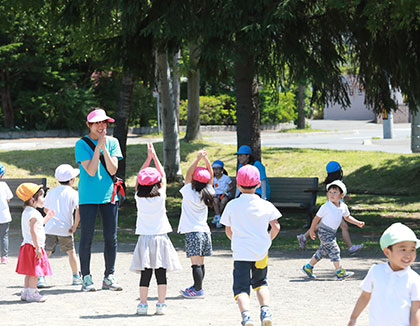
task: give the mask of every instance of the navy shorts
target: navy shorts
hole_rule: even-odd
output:
[[[204,257],[205,256],[212,256],[212,249],[211,234],[207,232],[191,232],[185,234],[185,241],[186,253],[187,257],[198,256]]]
[[[267,273],[268,255],[263,259],[257,262],[247,261],[234,261],[233,280],[233,289],[235,300],[240,293],[246,293],[250,296],[250,286],[253,290],[257,290],[263,286],[268,286],[267,279]]]

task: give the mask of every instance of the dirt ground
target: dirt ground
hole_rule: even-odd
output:
[[[124,290],[120,292],[99,291],[86,293],[80,292],[80,286],[71,286],[71,272],[66,255],[57,253],[50,259],[54,275],[46,279],[48,287],[40,292],[49,298],[45,303],[27,303],[19,300],[24,277],[15,273],[18,249],[21,241],[20,233],[14,232],[10,235],[9,265],[0,265],[0,325],[103,325],[107,323],[120,326],[127,325],[240,325],[240,315],[232,295],[232,258],[229,250],[216,249],[213,256],[206,260],[206,273],[204,284],[206,298],[202,300],[183,299],[179,294],[179,290],[192,284],[191,267],[182,248],[176,248],[184,270],[168,274],[167,314],[163,316],[154,315],[157,298],[156,284],[152,278],[149,296],[149,316],[139,316],[135,314],[139,296],[138,291],[139,275],[129,271],[133,251],[135,244],[119,244],[116,266],[116,277]],[[312,251],[272,251],[270,255],[268,276],[274,325],[301,326],[314,325],[347,325],[348,318],[360,293],[359,285],[371,265],[383,261],[382,255],[363,252],[353,257],[343,254],[343,266],[347,269],[355,272],[355,277],[342,282],[336,281],[331,263],[325,259],[316,266],[317,281],[307,280],[299,268],[312,256]],[[94,244],[91,266],[91,270],[94,282],[99,287],[103,278],[104,263],[102,251],[103,243],[98,242]],[[254,321],[259,325],[259,309],[255,294],[251,293],[251,311]],[[359,319],[358,326],[368,325],[368,312],[364,311]],[[416,263],[415,269],[420,268],[420,264]]]

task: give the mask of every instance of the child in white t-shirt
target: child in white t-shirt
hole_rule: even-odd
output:
[[[9,208],[8,203],[13,197],[13,195],[9,187],[6,182],[0,181],[0,251],[1,261],[0,259],[1,264],[8,264],[8,250],[9,244],[8,235],[10,223],[12,219]],[[5,171],[5,167],[0,163],[0,180],[4,177]]]
[[[146,315],[148,308],[147,300],[148,296],[148,291],[153,270],[156,278],[158,290],[158,301],[156,305],[156,314],[161,315],[166,314],[166,301],[167,283],[166,272],[181,269],[177,254],[167,234],[172,231],[166,212],[165,204],[166,196],[166,178],[164,170],[155,152],[153,145],[149,142],[148,146],[148,155],[138,174],[136,182],[136,192],[135,197],[137,208],[136,234],[139,236],[134,252],[130,270],[141,274],[139,286],[140,286],[140,302],[137,308],[137,315]],[[156,168],[148,167],[153,159]]]
[[[229,201],[230,193],[232,190],[232,181],[224,168],[224,163],[219,160],[215,160],[212,165],[214,176],[213,182],[213,186],[215,191],[214,200],[214,204],[213,206],[215,213],[212,223],[216,225],[217,228],[221,228],[220,217],[228,201]]]
[[[198,152],[195,160],[188,169],[185,179],[185,184],[180,190],[183,197],[182,202],[182,208],[178,232],[185,235],[186,254],[191,260],[194,284],[184,290],[180,290],[181,295],[187,298],[197,299],[204,298],[204,291],[202,285],[205,274],[204,257],[212,255],[212,247],[210,229],[207,223],[208,213],[208,207],[213,207],[213,197],[214,193],[213,184],[213,172],[206,151],[203,149]],[[198,163],[202,160],[205,162],[206,168],[198,167]]]
[[[76,177],[80,174],[80,169],[74,169],[70,164],[62,164],[55,169],[55,176],[60,185],[48,191],[44,204],[44,210],[47,212],[51,209],[55,211],[55,216],[46,223],[45,228],[46,238],[45,249],[49,258],[55,251],[58,243],[62,252],[67,252],[69,258],[69,262],[72,272],[72,285],[81,285],[82,281],[79,275],[73,235],[76,231],[80,220],[78,201],[78,192],[72,188]],[[39,277],[37,287],[39,288],[45,287],[45,277]],[[75,218],[73,224],[73,215],[75,212]]]
[[[343,218],[348,222],[356,225],[361,228],[364,227],[365,223],[356,219],[350,215],[347,205],[341,200],[347,194],[347,189],[343,182],[339,180],[336,180],[326,186],[327,192],[327,202],[321,206],[313,220],[310,229],[310,236],[313,241],[316,238],[315,231],[319,222],[318,231],[318,236],[321,243],[319,248],[314,254],[308,264],[307,264],[302,267],[302,271],[311,279],[315,279],[316,277],[313,273],[313,267],[324,257],[329,257],[333,263],[336,270],[336,276],[338,280],[343,280],[353,275],[355,273],[346,271],[342,268],[341,264],[340,249],[336,241],[336,234],[337,230],[340,225]]]
[[[408,227],[400,223],[395,223],[386,229],[380,239],[380,246],[388,260],[388,263],[373,265],[366,276],[361,285],[362,293],[359,298],[351,315],[348,326],[355,326],[357,319],[364,309],[370,302],[369,317],[370,321],[369,326],[376,326],[392,325],[405,326],[420,326],[420,276],[414,271],[410,267],[414,262],[416,258],[416,249],[420,247],[420,242],[413,231]]]
[[[226,206],[221,218],[221,223],[226,226],[225,230],[226,234],[231,241],[231,248],[233,252],[234,265],[233,278],[233,290],[242,318],[242,325],[253,325],[249,311],[249,295],[251,286],[256,292],[260,307],[260,317],[262,325],[267,326],[272,325],[272,320],[269,308],[269,293],[267,279],[268,251],[273,240],[281,229],[277,219],[281,217],[281,213],[269,202],[260,198],[255,192],[261,183],[259,169],[252,165],[245,165],[237,172],[237,185],[242,194],[239,198],[230,201]],[[270,224],[271,232],[266,232]]]

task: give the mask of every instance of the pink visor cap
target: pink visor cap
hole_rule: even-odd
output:
[[[139,171],[137,178],[138,183],[143,186],[148,186],[153,185],[157,183],[161,180],[161,175],[156,168],[148,167]]]
[[[208,183],[211,177],[209,172],[206,168],[202,167],[197,167],[194,172],[192,178],[193,180],[204,183]]]
[[[92,123],[103,121],[114,122],[115,120],[107,116],[105,111],[102,109],[95,109],[95,110],[89,113],[87,117],[87,122]]]
[[[260,174],[259,170],[255,166],[247,164],[239,169],[236,179],[237,180],[237,184],[241,186],[250,187],[258,185],[260,181]]]

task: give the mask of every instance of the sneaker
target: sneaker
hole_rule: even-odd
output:
[[[220,219],[220,215],[215,215],[212,221],[211,222],[212,224],[216,224]]]
[[[261,310],[260,317],[261,322],[262,326],[272,326],[272,316],[269,310],[267,309],[263,309],[265,310]]]
[[[104,290],[121,291],[122,289],[122,287],[117,283],[113,274],[111,274],[106,277],[104,277],[102,285],[102,289]]]
[[[82,286],[81,290],[85,292],[91,292],[96,291],[96,289],[92,280],[92,279],[91,275],[86,275],[82,277],[84,278],[83,279]]]
[[[301,249],[304,250],[306,245],[306,239],[304,235],[305,234],[299,234],[298,236],[297,234],[297,239],[299,243]]]
[[[302,270],[309,278],[314,279],[317,277],[313,274],[313,268],[308,268],[305,264],[302,268]]]
[[[43,276],[39,276],[38,279],[37,284],[37,288],[45,288],[46,286],[45,277]]]
[[[342,268],[338,271],[337,270],[336,277],[337,275],[337,280],[343,280],[354,275],[354,272],[350,272],[346,271]]]
[[[137,315],[147,315],[148,305],[149,304],[145,304],[139,303],[137,307],[137,312],[136,310]]]
[[[218,229],[223,227],[223,225],[219,222],[221,221],[217,221],[216,225],[216,229],[217,227]]]
[[[36,290],[33,293],[32,291],[30,292],[28,291],[26,295],[26,301],[29,302],[44,302],[48,299],[47,298],[43,296]]]
[[[78,274],[74,274],[72,280],[72,285],[82,285],[83,282],[82,281]]]
[[[6,256],[2,257],[1,258],[1,264],[8,264],[8,257],[4,257]]]
[[[158,315],[164,315],[166,314],[167,306],[165,303],[157,303],[156,306],[156,310],[155,314]]]
[[[254,322],[252,321],[251,316],[247,315],[244,317],[243,318],[241,324],[243,326],[254,326]]]
[[[180,293],[185,292],[183,291],[188,292],[195,291],[194,286],[195,285],[193,285],[189,287],[184,290],[180,290]]]
[[[187,290],[182,290],[180,291],[181,293],[184,298],[193,299],[202,299],[205,297],[204,292],[204,290],[202,289],[198,291],[193,288],[187,292]]]
[[[27,299],[27,289],[25,289],[21,291],[20,295],[21,301],[26,301]]]
[[[355,254],[355,253],[363,248],[363,244],[360,244],[356,245],[352,245],[348,250],[350,254]]]

